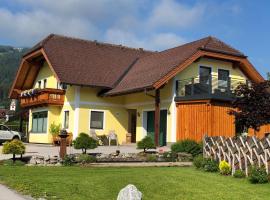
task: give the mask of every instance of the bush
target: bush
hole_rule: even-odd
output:
[[[149,154],[148,156],[147,154],[146,161],[149,162],[156,162],[157,160],[157,156],[154,154]]]
[[[203,167],[204,171],[209,172],[217,172],[219,170],[218,166],[218,162],[215,161],[210,159],[211,158],[206,158],[208,159],[204,159],[203,163]]]
[[[84,155],[85,154],[86,154],[87,149],[93,149],[97,147],[97,141],[95,140],[87,134],[85,133],[80,133],[80,135],[74,140],[73,145],[74,143],[74,148],[77,149],[81,149]]]
[[[183,140],[176,143],[171,146],[171,150],[176,153],[180,152],[184,152],[192,154],[193,157],[195,157],[200,154],[202,154],[202,145],[192,140],[186,139],[188,140]]]
[[[265,168],[260,167],[256,166],[254,166],[250,168],[249,175],[249,181],[253,184],[260,184],[267,183],[268,181],[268,176],[266,172]]]
[[[177,159],[177,154],[173,152],[169,151],[170,152],[165,152],[163,153],[163,157],[166,162],[175,162]]]
[[[64,159],[62,160],[62,164],[65,166],[71,166],[76,162],[75,157],[74,155],[65,155]]]
[[[77,162],[84,164],[97,162],[95,161],[97,160],[96,157],[86,154],[80,154],[77,159]]]
[[[61,128],[61,124],[55,124],[55,122],[54,122],[50,125],[49,132],[54,136],[55,136],[59,135]]]
[[[19,140],[15,140],[17,139],[13,140],[9,142],[5,142],[3,146],[2,153],[5,154],[13,154],[13,162],[15,162],[15,156],[17,155],[21,155],[25,153],[25,145]]]
[[[152,149],[156,148],[154,142],[150,136],[146,136],[146,137],[141,140],[142,141],[137,142],[137,149],[143,149],[145,153],[147,151],[145,150]]]
[[[197,169],[201,169],[204,168],[204,159],[202,155],[200,155],[196,156],[193,160],[193,164]]]
[[[25,164],[25,163],[19,160],[16,160],[15,162],[12,160],[4,160],[3,163],[4,166],[24,166]]]
[[[245,178],[246,176],[244,172],[242,170],[238,169],[238,171],[237,169],[233,175],[235,178]]]
[[[221,174],[224,175],[229,175],[231,172],[231,167],[228,162],[227,162],[223,160],[223,162],[222,160],[219,164],[219,169]]]

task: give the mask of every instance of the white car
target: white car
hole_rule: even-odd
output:
[[[21,140],[21,133],[18,133],[20,132],[10,130],[6,125],[0,124],[0,143],[2,143],[6,141],[10,141],[16,139]]]

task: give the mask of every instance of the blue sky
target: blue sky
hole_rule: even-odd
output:
[[[141,47],[152,50],[161,50],[180,45],[210,35],[212,35],[222,40],[246,54],[258,70],[265,76],[266,72],[270,70],[270,11],[270,1],[266,0],[191,0],[182,1],[178,0],[76,0],[0,0],[0,44],[7,45],[11,45],[20,47],[25,46],[29,47],[43,38],[50,33],[55,33],[88,39],[102,41],[136,47]]]

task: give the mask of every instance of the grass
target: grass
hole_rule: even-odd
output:
[[[154,168],[93,168],[71,167],[20,167],[0,166],[0,182],[1,182],[25,194],[29,194],[35,197],[44,197],[47,199],[70,199],[75,200],[92,199],[105,200],[116,199],[117,195],[121,188],[131,183],[135,185],[143,194],[143,200],[151,199],[162,200],[166,199],[170,200],[177,199],[185,200],[200,199],[213,199],[220,200],[218,199],[256,200],[269,199],[270,191],[270,184],[258,185],[253,185],[249,183],[247,179],[236,179],[229,176],[225,177],[215,173],[210,173],[199,171],[193,168],[180,168],[174,167]]]

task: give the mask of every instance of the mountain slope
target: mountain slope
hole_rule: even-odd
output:
[[[20,60],[22,56],[27,50],[27,48],[17,48],[9,46],[4,46],[0,45],[0,107],[4,107],[8,108],[9,104],[10,100],[9,102],[8,95],[9,89],[15,76],[17,69],[19,66]]]

